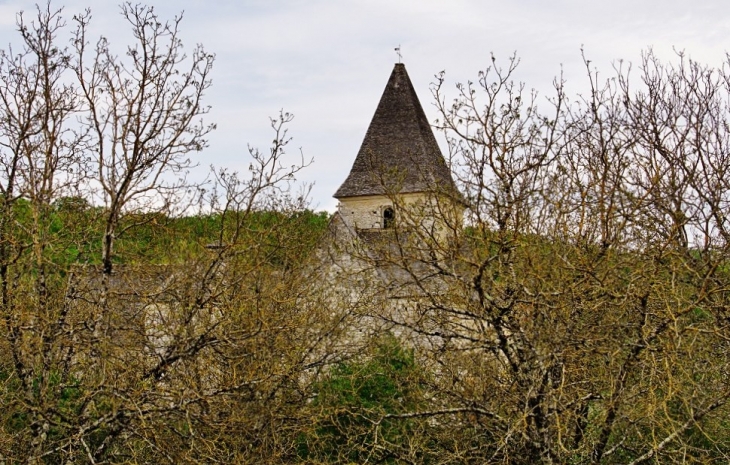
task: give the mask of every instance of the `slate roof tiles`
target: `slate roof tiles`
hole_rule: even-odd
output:
[[[438,190],[456,192],[451,175],[409,77],[403,64],[399,63],[394,67],[348,177],[333,196],[339,199],[349,197],[398,193],[431,192]]]

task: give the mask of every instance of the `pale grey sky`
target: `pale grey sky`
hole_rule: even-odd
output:
[[[436,119],[429,87],[435,73],[445,69],[449,82],[475,80],[477,71],[490,65],[490,51],[503,63],[515,50],[522,61],[517,75],[529,87],[548,92],[553,79],[563,68],[569,93],[580,91],[586,83],[580,53],[581,44],[594,65],[608,76],[615,59],[637,64],[642,50],[652,47],[658,56],[671,60],[674,48],[684,51],[692,58],[714,66],[721,66],[729,47],[730,9],[720,0],[616,0],[608,1],[578,0],[483,0],[206,0],[148,1],[164,19],[183,11],[182,40],[190,47],[199,42],[216,55],[212,88],[205,99],[213,108],[208,119],[219,127],[210,138],[210,147],[197,157],[200,165],[192,176],[204,178],[210,164],[246,170],[247,143],[266,149],[272,137],[267,120],[281,109],[296,114],[290,128],[293,153],[297,147],[316,161],[299,179],[314,183],[313,208],[333,211],[337,201],[331,197],[348,173],[397,56],[393,49],[401,44],[404,62],[429,119]],[[131,40],[115,1],[70,0],[53,3],[69,18],[87,7],[91,8],[96,29],[120,47]],[[0,48],[18,40],[13,28],[17,10],[33,11],[35,1],[0,0]]]

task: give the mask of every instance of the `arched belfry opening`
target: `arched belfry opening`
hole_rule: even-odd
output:
[[[424,224],[441,224],[444,218],[436,218],[434,212],[442,213],[451,209],[444,205],[453,203],[456,217],[460,209],[460,197],[426,116],[403,64],[396,63],[348,175],[334,195],[339,201],[338,211],[345,223],[357,231],[381,231],[395,228],[398,224],[402,225],[403,212],[407,210],[435,217],[415,220]],[[393,203],[397,199],[397,211]],[[409,224],[412,217],[409,213]]]
[[[389,229],[395,227],[395,212],[392,207],[388,206],[383,209],[383,229]]]

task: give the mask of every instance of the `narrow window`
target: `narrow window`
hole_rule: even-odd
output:
[[[394,211],[392,207],[387,207],[383,209],[383,228],[387,229],[393,227],[395,222],[395,215]]]

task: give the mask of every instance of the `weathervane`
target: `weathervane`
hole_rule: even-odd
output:
[[[395,50],[397,54],[399,59],[398,63],[400,64],[402,59],[401,49],[401,45],[400,44],[393,50]]]

